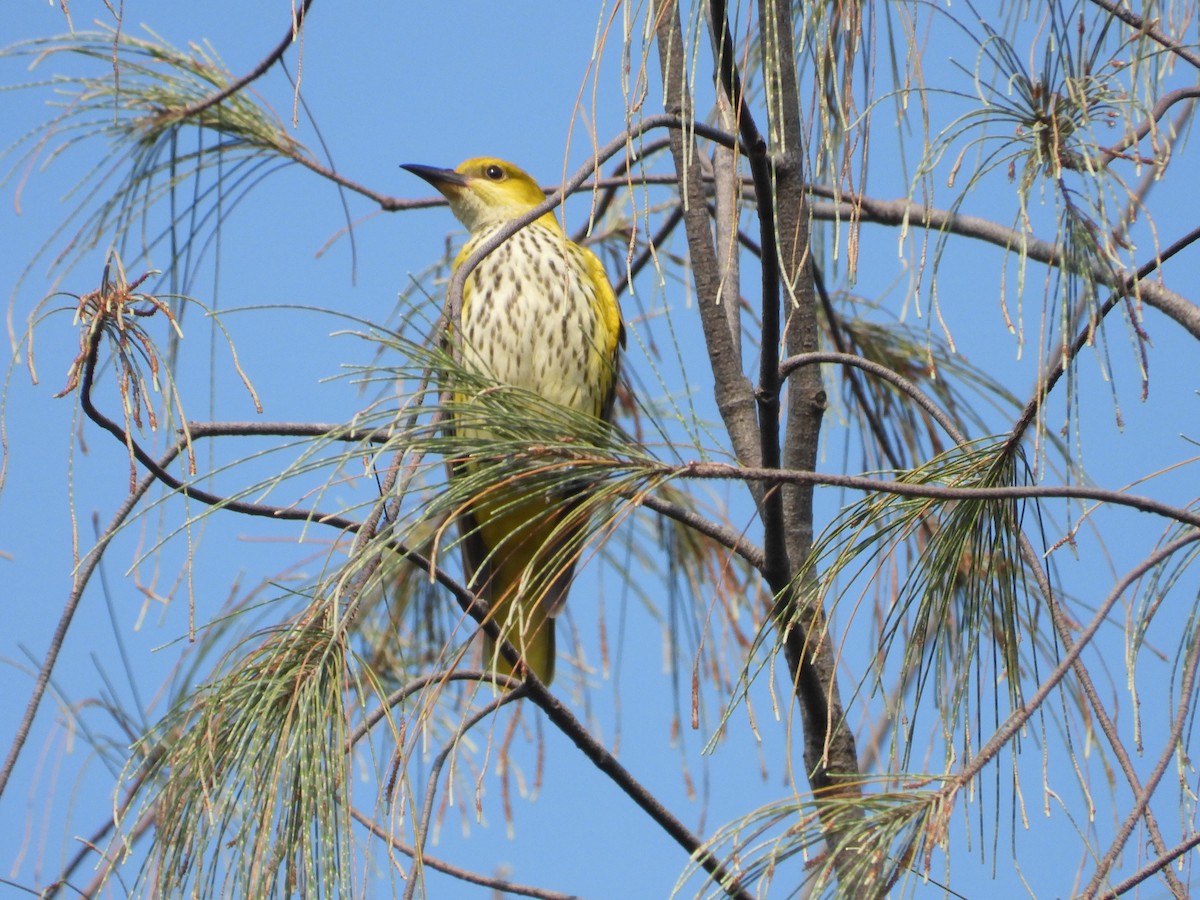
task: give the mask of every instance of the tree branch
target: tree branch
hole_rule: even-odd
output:
[[[1147,21],[1124,6],[1116,0],[1090,0],[1093,4],[1101,8],[1138,32],[1146,35],[1156,42],[1196,68],[1200,70],[1200,55],[1164,33],[1154,24]]]
[[[1059,268],[1065,268],[1067,261],[1057,245],[1015,231],[986,219],[930,208],[905,200],[886,201],[857,195],[853,199],[813,204],[814,217],[820,219],[845,219],[854,216],[857,208],[860,221],[903,227],[914,224],[933,230],[939,230],[978,239],[1010,251],[1016,251],[1028,258]],[[1200,307],[1155,281],[1141,281],[1128,272],[1118,272],[1099,266],[1092,266],[1084,275],[1126,296],[1131,296],[1162,312],[1200,341]],[[827,193],[815,186],[812,193]],[[1188,239],[1196,240],[1192,232]]]
[[[1115,604],[1138,579],[1176,553],[1200,541],[1200,531],[1191,531],[1165,544],[1125,574],[1097,607],[1090,623],[1081,631],[1077,640],[1067,651],[1033,696],[1021,707],[1013,712],[1002,725],[955,777],[958,786],[965,786],[982,771],[985,766],[1008,745],[1009,741],[1023,728],[1074,665],[1082,652],[1108,618]]]
[[[765,469],[815,470],[826,395],[818,366],[804,367],[788,382],[786,424],[781,446],[780,394],[785,381],[779,362],[781,337],[790,355],[815,352],[819,345],[817,306],[812,276],[800,114],[793,36],[792,5],[781,0],[758,0],[758,32],[767,110],[767,139],[759,132],[742,91],[725,0],[710,0],[710,18],[718,80],[731,104],[752,173],[759,227],[762,294],[759,384],[756,391],[762,464]],[[836,682],[836,655],[815,586],[815,572],[808,566],[814,539],[813,484],[793,482],[779,491],[765,491],[760,507],[764,532],[765,577],[776,599],[773,614],[782,637],[803,724],[805,768],[816,797],[861,794],[857,754]],[[839,878],[849,883],[851,869],[858,863],[857,854],[840,845],[847,819],[819,807],[824,835]]]
[[[417,837],[413,852],[414,865],[419,868],[423,864],[424,848],[430,828],[438,782],[443,766],[462,738],[478,723],[496,713],[501,707],[521,699],[525,690],[524,685],[519,684],[495,697],[467,718],[445,744],[433,760],[428,775],[424,802],[418,819],[414,826]],[[415,896],[418,885],[423,883],[423,878],[409,877],[402,898],[409,900]],[[421,741],[424,737],[418,736],[416,740]]]
[[[698,151],[693,135],[704,133],[696,122],[685,72],[686,53],[683,41],[678,5],[674,0],[667,0],[658,10],[656,37],[664,95],[664,107],[669,115],[686,123],[683,129],[670,131],[671,151],[682,201],[692,278],[697,294],[697,306],[714,380],[714,394],[717,407],[738,459],[749,465],[761,463],[753,389],[742,370],[741,348],[734,341],[725,312],[718,303],[721,276],[706,206]]]
[[[314,0],[305,0],[299,10],[294,11],[289,30],[272,51],[249,72],[223,89],[179,111],[178,118],[182,120],[192,117],[220,103],[244,88],[267,72],[273,64],[279,61],[290,46],[294,43]]]
[[[1153,127],[1171,107],[1177,103],[1197,99],[1200,95],[1200,86],[1173,90],[1162,96],[1154,105],[1148,118],[1142,122],[1134,132],[1117,144],[1104,150],[1100,159],[1100,165],[1107,166],[1115,159],[1124,157],[1127,150],[1135,146],[1148,135]],[[1185,111],[1190,110],[1191,103]]]
[[[1151,799],[1172,760],[1186,742],[1181,740],[1185,728],[1193,718],[1192,706],[1197,675],[1197,667],[1200,662],[1200,634],[1193,629],[1191,645],[1184,661],[1179,693],[1180,698],[1177,712],[1157,763],[1136,795],[1134,804],[1121,824],[1108,850],[1099,862],[1082,896],[1084,900],[1092,900],[1108,876],[1138,823],[1149,812]],[[1189,894],[1181,883],[1174,881],[1172,891],[1178,900],[1187,900]],[[1157,853],[1166,852],[1157,833]]]
[[[1139,886],[1156,873],[1168,867],[1172,862],[1188,853],[1200,845],[1200,834],[1194,834],[1178,844],[1169,851],[1162,854],[1155,860],[1115,886],[1108,892],[1101,896],[1100,900],[1114,900],[1119,897]]]
[[[853,476],[785,469],[747,468],[728,464],[694,462],[674,465],[662,463],[662,472],[670,477],[712,480],[736,480],[759,481],[769,485],[797,484],[830,486],[863,491],[945,500],[983,500],[1061,498],[1091,500],[1155,514],[1182,524],[1200,528],[1200,511],[1170,505],[1148,497],[1111,490],[1072,485],[1029,485],[998,487],[960,487],[889,480],[870,476]]]
[[[456,866],[437,858],[429,856],[422,851],[420,857],[420,864],[464,882],[490,888],[498,894],[532,897],[536,900],[583,900],[575,895],[517,883],[496,877],[487,876],[474,871]],[[404,855],[416,859],[417,851],[412,847],[400,841],[396,837],[358,809],[351,808],[350,815],[373,835]]]

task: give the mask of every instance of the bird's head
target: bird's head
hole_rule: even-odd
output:
[[[402,167],[427,181],[446,197],[456,218],[473,233],[483,228],[509,221],[527,212],[545,200],[545,194],[530,175],[515,165],[493,157],[480,157],[467,160],[454,169],[446,169],[423,165],[407,164]],[[555,229],[559,227],[552,213],[548,213],[537,220]]]

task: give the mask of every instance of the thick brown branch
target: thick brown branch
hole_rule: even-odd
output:
[[[693,135],[703,133],[694,122],[694,112],[686,81],[686,63],[688,56],[684,45],[678,7],[673,1],[660,6],[656,35],[666,113],[687,123],[684,129],[671,131],[671,149],[681,196],[692,278],[697,294],[697,306],[705,339],[709,363],[713,371],[715,401],[737,457],[746,464],[756,465],[762,462],[757,437],[758,428],[753,390],[742,369],[741,348],[735,342],[724,310],[718,302],[721,276],[708,215],[699,155]]]
[[[781,466],[780,393],[783,382],[778,368],[781,328],[781,280],[776,213],[776,163],[745,101],[724,0],[710,0],[710,15],[718,82],[731,107],[750,166],[759,230],[761,289],[761,324],[759,378],[755,391],[758,419],[758,453],[761,466],[774,469]],[[776,594],[785,589],[793,569],[788,557],[783,495],[778,492],[766,492],[759,499],[760,514],[763,521],[766,577]],[[821,695],[816,688],[814,700]]]
[[[799,99],[793,42],[792,5],[781,0],[759,0],[758,39],[767,109],[767,138],[760,133],[743,96],[725,0],[711,0],[710,11],[718,80],[730,102],[750,164],[758,214],[762,288],[760,373],[757,391],[761,461],[765,469],[815,470],[826,395],[818,366],[801,367],[787,383],[786,419],[781,421],[784,375],[779,363],[781,338],[789,355],[812,353],[819,349],[819,327],[811,264]],[[815,588],[815,573],[807,565],[814,542],[813,484],[798,482],[764,492],[760,503],[764,532],[765,576],[775,596],[774,616],[779,625],[803,723],[805,769],[816,797],[861,793],[854,737],[845,718],[836,679],[836,654]],[[847,819],[821,811],[824,834],[840,878],[848,880],[850,871],[860,862],[839,837]]]

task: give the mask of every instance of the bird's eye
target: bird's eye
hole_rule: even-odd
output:
[[[484,171],[485,176],[489,179],[495,181],[500,181],[504,179],[505,175],[504,171],[501,166],[494,164],[487,166]]]

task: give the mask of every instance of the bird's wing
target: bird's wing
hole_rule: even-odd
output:
[[[594,291],[602,328],[598,348],[607,369],[603,376],[606,382],[601,409],[596,412],[603,421],[610,421],[618,378],[621,353],[626,345],[626,335],[619,304],[600,259],[588,248],[576,245],[586,273]]]

